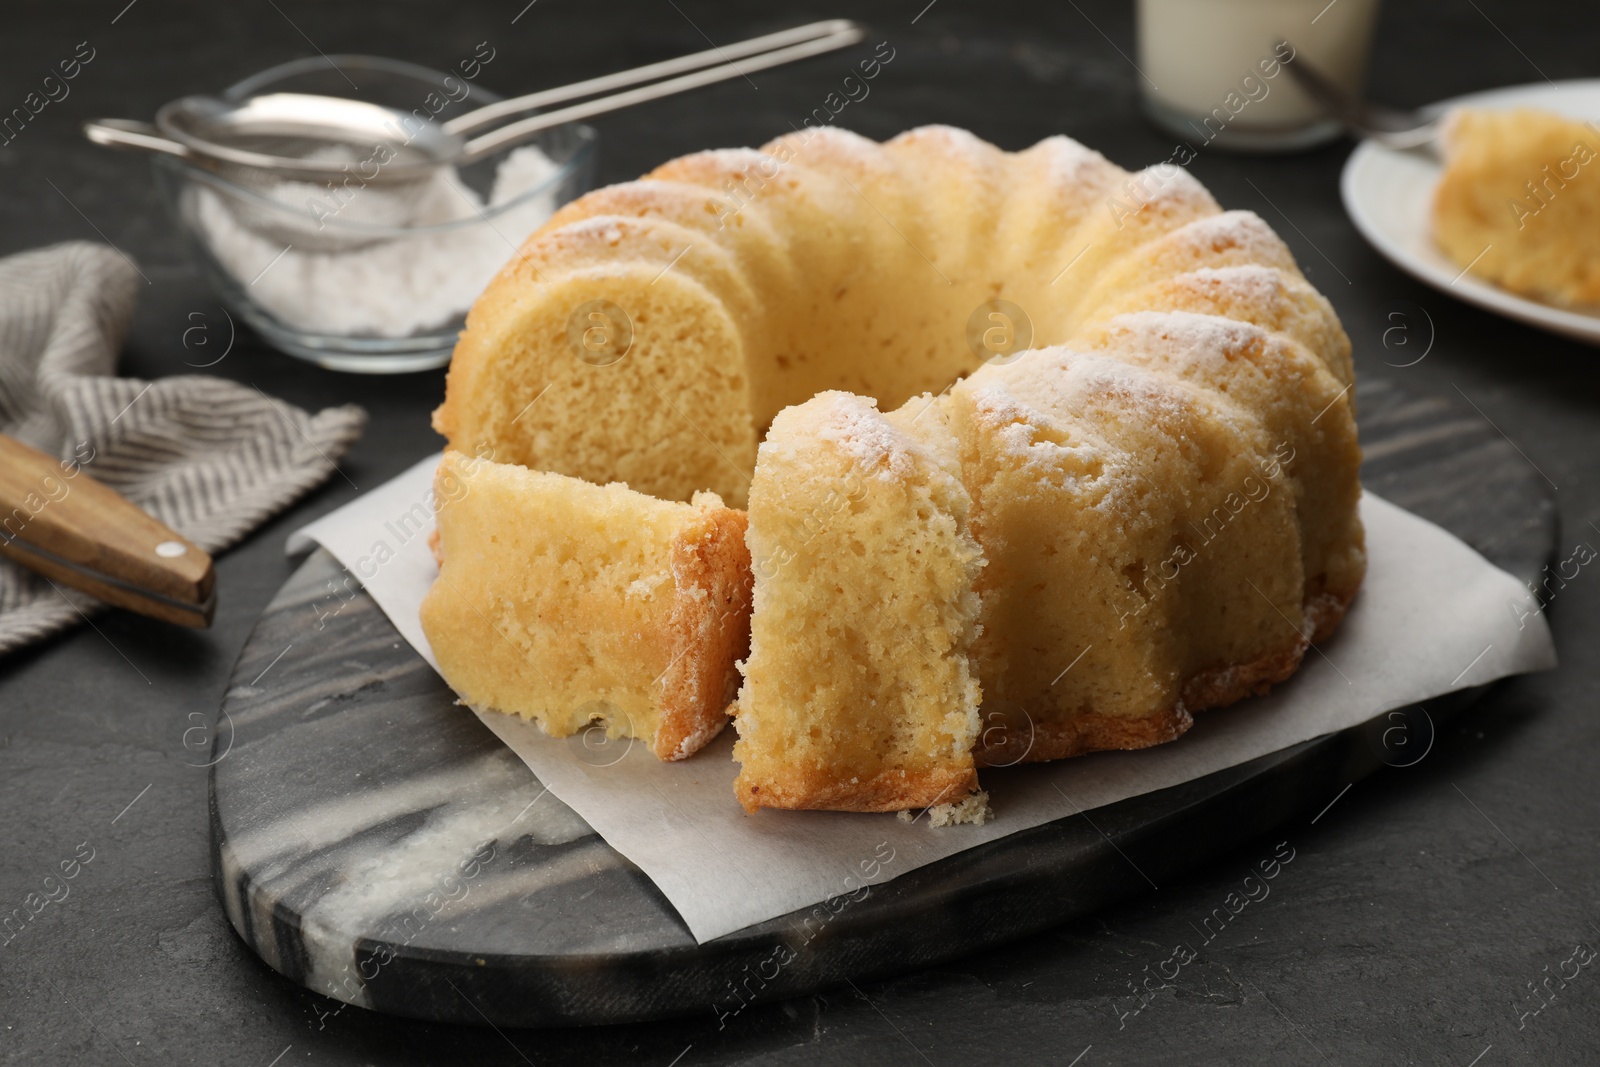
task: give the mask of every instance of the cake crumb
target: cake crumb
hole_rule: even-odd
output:
[[[993,819],[987,792],[978,791],[958,802],[935,805],[925,809],[930,825],[936,827],[964,824],[981,825]],[[904,822],[914,822],[917,818],[908,809],[897,812],[897,818]]]

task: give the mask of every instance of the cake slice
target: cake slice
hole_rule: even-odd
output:
[[[751,648],[736,711],[737,796],[748,811],[762,807],[872,811],[968,804],[978,784],[972,751],[978,735],[980,688],[967,656],[976,632],[978,602],[973,586],[982,565],[981,551],[965,525],[970,502],[954,470],[955,457],[918,440],[925,426],[909,418],[887,419],[868,398],[831,390],[778,414],[760,450],[751,495],[749,536],[755,585]]]
[[[1600,307],[1600,126],[1525,107],[1506,111],[1462,109],[1447,116],[1442,137],[1446,168],[1435,193],[1433,208],[1434,237],[1439,245],[1463,270],[1532,298],[1562,305]]]
[[[435,477],[441,573],[420,607],[421,622],[445,679],[467,704],[533,719],[551,736],[568,736],[597,721],[610,736],[641,738],[661,760],[682,759],[707,744],[723,727],[739,680],[735,664],[748,646],[750,571],[743,512],[728,508],[712,493],[697,494],[691,504],[658,500],[616,483],[604,485],[447,452]]]

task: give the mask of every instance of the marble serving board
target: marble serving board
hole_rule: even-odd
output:
[[[217,718],[211,773],[212,854],[219,894],[233,927],[267,964],[292,980],[343,1002],[416,1018],[481,1025],[528,1026],[612,1023],[702,1012],[728,1018],[750,1003],[800,995],[830,984],[917,968],[1048,927],[1136,893],[1324,804],[1344,785],[1387,764],[1412,762],[1439,722],[1474,697],[1470,690],[1190,782],[1005,837],[873,886],[860,900],[842,898],[698,945],[670,905],[645,876],[544,788],[521,761],[468,713],[365,593],[343,591],[344,570],[319,548],[268,605],[241,654]],[[1558,518],[1549,485],[1482,417],[1450,402],[1415,397],[1382,380],[1365,380],[1358,391],[1366,486],[1392,502],[1445,527],[1512,575],[1534,582],[1555,548]]]

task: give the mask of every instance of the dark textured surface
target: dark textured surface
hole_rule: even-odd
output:
[[[911,871],[858,898],[839,898],[699,945],[650,881],[555,798],[486,727],[456,706],[455,697],[365,593],[334,600],[345,570],[320,550],[288,579],[241,651],[215,727],[211,796],[214,866],[230,922],[271,967],[303,986],[361,1007],[441,1022],[530,1026],[614,1023],[678,1016],[743,1014],[747,1006],[943,962],[1092,913],[1322,809],[1330,795],[1384,766],[1410,766],[1425,757],[1438,729],[1481,693],[1456,694],[1181,785],[1018,833]],[[1368,376],[1358,387],[1367,480],[1393,502],[1441,523],[1514,575],[1534,584],[1556,545],[1556,514],[1548,485],[1512,446],[1457,405],[1412,396],[1385,379]]]
[[[176,632],[121,615],[0,663],[0,906],[16,908],[83,842],[94,853],[69,890],[0,950],[0,1057],[9,1062],[247,1063],[621,1062],[910,1063],[1021,1062],[1092,1063],[1291,1062],[1583,1063],[1600,1043],[1600,979],[1588,967],[1534,1017],[1530,990],[1596,931],[1600,661],[1600,581],[1591,565],[1557,590],[1550,611],[1564,667],[1500,686],[1442,734],[1422,764],[1369,777],[1320,817],[1255,842],[1095,917],[912,975],[748,1010],[719,1030],[715,1018],[583,1031],[503,1032],[409,1023],[328,1002],[273,974],[228,929],[208,872],[203,734],[251,625],[293,569],[280,550],[287,531],[401,470],[437,445],[423,419],[440,394],[439,374],[374,382],[317,372],[242,339],[214,370],[308,407],[357,400],[372,411],[373,424],[333,483],[218,562],[220,613],[211,632]],[[50,105],[0,156],[0,253],[100,232],[138,259],[149,280],[123,371],[153,377],[212,359],[182,347],[193,312],[226,326],[160,213],[144,162],[91,149],[72,128],[91,114],[145,115],[177,93],[222,87],[246,72],[312,51],[370,51],[445,67],[488,37],[503,49],[484,82],[516,92],[705,46],[697,27],[720,42],[840,9],[713,5],[700,0],[615,5],[542,0],[511,26],[523,3],[184,5],[141,0],[110,25],[123,3],[13,7],[0,34],[0,107],[11,108],[86,37],[98,51],[64,102]],[[1348,145],[1301,156],[1263,160],[1203,153],[1190,168],[1226,206],[1260,210],[1335,304],[1355,341],[1360,372],[1391,375],[1414,393],[1473,403],[1560,489],[1563,552],[1600,537],[1598,352],[1463,306],[1398,274],[1360,240],[1338,206],[1337,175]],[[917,2],[856,5],[900,54],[841,123],[876,137],[932,120],[962,125],[1010,149],[1065,131],[1130,167],[1166,160],[1173,146],[1137,118],[1131,11],[1126,0],[1053,5],[940,1],[911,26]],[[1594,75],[1600,13],[1554,0],[1395,0],[1381,18],[1372,82],[1378,96],[1409,105],[1499,85]],[[815,107],[845,72],[822,60],[677,100],[602,120],[601,179],[625,179],[668,157],[714,144],[759,143]],[[1249,906],[1135,1016],[1128,984],[1142,979],[1286,837],[1296,854],[1263,902]],[[1526,504],[1490,493],[1447,503],[1527,518]]]

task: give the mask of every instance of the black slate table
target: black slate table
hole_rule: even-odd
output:
[[[369,380],[316,371],[242,337],[216,372],[308,407],[359,401],[373,422],[336,479],[217,562],[221,605],[212,631],[182,633],[119,614],[0,663],[0,911],[19,906],[63,860],[91,856],[61,899],[0,948],[0,1063],[433,1063],[1079,1063],[1582,1063],[1600,1050],[1600,973],[1556,979],[1578,943],[1600,944],[1600,722],[1593,713],[1600,690],[1600,573],[1586,567],[1556,591],[1548,609],[1564,664],[1559,671],[1504,683],[1442,731],[1426,760],[1364,779],[1319,815],[1087,919],[931,970],[745,1011],[720,1028],[715,1016],[610,1029],[505,1031],[420,1024],[346,1008],[278,978],[234,937],[215,899],[207,856],[206,778],[192,729],[209,723],[250,625],[293,568],[281,553],[284,534],[437,448],[424,417],[441,393],[440,374]],[[223,87],[244,73],[315,51],[383,53],[444,67],[488,39],[501,53],[489,82],[502,92],[560,83],[810,19],[847,13],[870,21],[897,59],[840,121],[877,138],[926,121],[960,124],[1009,149],[1064,131],[1131,167],[1167,159],[1173,144],[1137,117],[1131,3],[1121,0],[1054,5],[948,0],[774,9],[683,0],[608,5],[565,0],[392,4],[278,2],[212,5],[114,1],[9,10],[0,40],[0,111],[20,103],[52,64],[88,40],[96,56],[71,87],[0,151],[0,254],[66,239],[108,239],[137,259],[149,279],[122,371],[147,378],[188,371],[183,331],[221,314],[163,218],[144,162],[96,151],[76,136],[76,122],[93,115],[147,115],[173,95]],[[1469,401],[1549,479],[1561,503],[1563,559],[1580,541],[1600,545],[1600,351],[1526,329],[1455,302],[1393,270],[1356,235],[1339,206],[1336,182],[1347,144],[1281,159],[1202,154],[1190,167],[1226,206],[1253,208],[1277,228],[1347,323],[1360,372],[1389,376],[1413,392]],[[1392,0],[1381,17],[1371,85],[1380,98],[1411,105],[1494,85],[1597,75],[1600,13],[1580,5],[1504,0]],[[697,147],[759,143],[815,108],[845,72],[822,60],[602,120],[601,179],[620,180]],[[1257,864],[1291,848],[1293,863],[1175,979],[1148,999],[1130,993]],[[1397,321],[1433,336],[1425,359],[1383,345]]]

